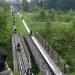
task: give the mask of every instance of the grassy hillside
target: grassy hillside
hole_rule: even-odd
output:
[[[47,14],[47,11],[44,15],[45,15],[45,19],[43,15],[43,18],[44,18],[43,20],[40,16],[40,15],[39,11],[38,13],[22,13],[26,22],[27,23],[29,27],[34,33],[38,31],[45,39],[53,48],[54,49],[55,49],[62,58],[65,59],[66,63],[68,63],[70,66],[70,70],[72,73],[75,69],[75,21],[74,23],[75,17],[74,17],[75,15],[73,11],[70,11],[61,15],[61,13],[60,15],[57,11],[53,12],[54,10],[52,12],[48,12]]]

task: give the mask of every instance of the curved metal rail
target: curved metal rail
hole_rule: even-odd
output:
[[[50,68],[51,68],[55,75],[63,75],[63,74],[53,61],[49,56],[47,53],[38,41],[34,36],[31,36],[32,39],[38,48],[40,52],[43,56],[44,58],[47,62]]]
[[[46,41],[41,35],[37,32],[35,36],[40,43],[47,53],[51,58],[54,62],[59,68],[61,71],[62,72],[64,72],[64,65],[66,64],[65,60],[62,59],[58,54]]]

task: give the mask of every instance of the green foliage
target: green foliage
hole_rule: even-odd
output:
[[[25,26],[23,25],[21,20],[17,14],[15,12],[14,16],[15,16],[16,25],[18,32],[19,32],[23,35],[27,34],[26,33]]]
[[[70,75],[75,75],[75,72],[71,72],[73,73],[67,74]]]
[[[1,27],[7,22],[3,20],[5,20],[3,13],[4,12],[0,12],[0,14],[3,14],[1,15],[0,16],[0,27]]]
[[[8,61],[7,59],[9,67],[13,69],[13,62],[12,59],[13,61],[12,54],[12,44],[11,37],[11,33],[12,27],[11,29],[12,25],[11,27],[12,20],[11,16],[10,18],[9,6],[5,1],[4,3],[4,0],[3,1],[2,3],[0,2],[1,3],[0,8],[0,54],[4,52],[7,52],[8,56]],[[2,1],[3,0],[1,0],[1,1]]]
[[[46,72],[42,71],[37,75],[45,75],[45,73]]]
[[[39,19],[40,18],[42,20],[44,20],[46,18],[45,13],[45,11],[41,10],[43,11],[40,11]]]
[[[22,5],[23,11],[26,11],[26,13],[29,9],[29,5],[28,1],[24,0],[22,0]]]
[[[74,9],[75,11],[75,1],[73,0],[40,0],[40,3],[39,0],[34,0],[33,3],[39,7],[42,8],[46,9],[50,9],[54,8],[54,9],[67,10]]]
[[[14,71],[14,75],[20,75],[19,71],[15,70],[17,71]]]
[[[75,21],[72,21],[73,28],[75,28]]]
[[[0,5],[1,6],[0,9],[0,15],[1,13],[0,18],[0,27],[4,27],[2,26],[5,25],[7,20],[7,18],[9,14],[9,5],[3,1],[2,4],[3,5]],[[0,1],[0,3],[1,3],[1,2]],[[4,3],[3,4],[3,2],[4,2]]]
[[[11,35],[12,31],[10,30],[12,30],[11,26],[12,28],[11,23],[13,22],[9,19],[11,19],[11,17],[9,17],[6,22],[6,24],[4,24],[4,27],[0,28],[0,33],[1,31],[0,36],[1,36],[0,39],[1,39],[0,42],[0,53],[7,52],[8,56],[8,63],[9,67],[13,69],[13,63],[12,59],[13,61],[12,54],[12,43],[11,38],[12,40]]]

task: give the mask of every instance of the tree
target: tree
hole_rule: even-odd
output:
[[[74,9],[75,11],[75,1],[73,0],[40,0],[41,2],[39,4],[39,0],[37,1],[38,0],[33,0],[35,1],[35,5],[37,5],[39,7],[40,6],[45,9],[50,9],[54,8],[54,9],[67,10]]]
[[[29,9],[29,5],[28,1],[24,0],[22,0],[22,5],[23,11],[28,11]]]
[[[8,11],[9,13],[9,4],[7,3],[3,0],[4,1],[0,1],[0,5],[1,3],[0,8],[0,15],[1,13],[0,18],[0,27],[4,27],[2,26],[5,25],[7,18],[8,14],[9,15]]]
[[[40,13],[39,18],[43,21],[45,19],[46,15],[44,10],[40,11]]]

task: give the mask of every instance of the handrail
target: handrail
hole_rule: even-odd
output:
[[[46,51],[52,59],[57,66],[59,67],[62,72],[63,72],[64,68],[65,61],[61,58],[55,50],[49,45],[41,35],[37,32],[35,35],[38,40],[45,49]]]

